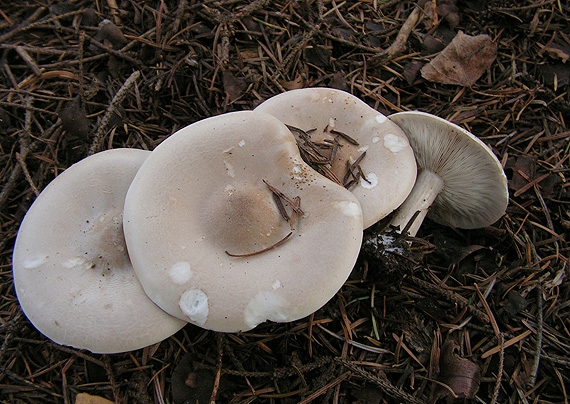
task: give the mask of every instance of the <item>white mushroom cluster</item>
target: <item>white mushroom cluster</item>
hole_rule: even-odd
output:
[[[266,321],[289,322],[309,315],[327,303],[346,281],[359,255],[364,229],[399,209],[391,223],[402,228],[415,217],[410,233],[415,234],[425,215],[450,226],[470,228],[490,225],[504,213],[508,199],[505,174],[493,153],[478,138],[442,119],[421,112],[400,113],[386,117],[349,93],[327,88],[293,90],[269,99],[252,111],[234,112],[204,119],[174,133],[151,152],[122,148],[95,154],[71,166],[48,185],[33,203],[20,226],[13,254],[13,275],[16,292],[24,313],[39,331],[55,342],[100,353],[124,352],[162,341],[188,323],[219,332],[247,331]]]

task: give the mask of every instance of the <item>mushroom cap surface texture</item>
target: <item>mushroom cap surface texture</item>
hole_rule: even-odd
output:
[[[136,172],[151,152],[132,149],[114,149],[90,156],[71,166],[53,180],[38,196],[28,211],[19,229],[13,253],[13,275],[17,296],[24,313],[38,330],[57,343],[98,353],[124,352],[144,347],[163,340],[183,327],[186,323],[165,313],[147,297],[132,268],[126,248],[122,228],[122,216],[125,194]]]
[[[125,236],[136,273],[147,294],[168,313],[207,329],[225,332],[246,331],[267,320],[282,322],[292,321],[311,314],[330,300],[348,278],[358,255],[362,238],[362,215],[358,200],[347,190],[317,173],[301,160],[293,134],[279,121],[270,115],[251,111],[241,111],[216,116],[199,121],[178,131],[159,145],[141,167],[128,191],[125,203],[124,222]],[[292,201],[298,196],[301,210],[291,226],[282,214],[270,186]],[[277,198],[291,216],[295,215],[284,198]],[[253,254],[249,256],[236,257],[229,254]]]
[[[427,217],[441,224],[464,229],[473,229],[488,226],[500,219],[505,212],[509,198],[506,177],[501,164],[490,148],[478,138],[466,130],[442,118],[421,111],[408,111],[391,114],[388,118],[402,128],[408,138],[416,156],[418,170],[430,170],[443,180],[443,188],[434,201],[428,212]]]
[[[315,142],[330,142],[336,137],[339,144],[332,166],[332,170],[342,182],[346,174],[347,163],[353,163],[363,152],[367,152],[360,164],[364,176],[357,179],[357,183],[350,189],[358,199],[362,207],[364,229],[382,219],[398,207],[407,197],[414,185],[417,172],[413,151],[403,131],[383,115],[350,93],[332,88],[316,87],[292,90],[277,95],[261,103],[254,110],[273,115],[286,124],[307,131],[315,129],[310,135]],[[357,141],[358,145],[352,144],[337,133],[342,132]]]

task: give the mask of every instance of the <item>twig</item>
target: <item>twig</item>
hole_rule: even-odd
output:
[[[25,25],[20,26],[0,36],[0,43],[6,42],[6,40],[19,33],[27,31],[45,24],[48,24],[57,21],[61,19],[65,19],[86,12],[83,9],[61,14],[50,18]],[[42,7],[36,11],[43,11],[47,9]]]
[[[419,7],[415,7],[410,14],[402,26],[393,43],[384,51],[375,55],[370,61],[372,65],[387,62],[385,61],[390,60],[405,50],[407,40],[415,25],[419,22],[421,15],[421,10]]]
[[[121,19],[119,15],[119,8],[117,4],[116,0],[107,0],[107,4],[110,10],[110,13],[113,18],[113,20],[116,25],[120,25],[121,23]]]
[[[500,349],[499,356],[499,364],[496,379],[495,386],[494,386],[492,399],[490,404],[496,404],[500,390],[503,370],[504,366],[504,348],[505,350],[504,342],[504,338],[503,334],[499,334],[499,345]]]
[[[429,292],[431,292],[448,299],[452,302],[458,304],[461,308],[465,308],[474,316],[481,321],[485,323],[489,321],[489,317],[485,313],[471,305],[467,299],[460,295],[451,291],[436,287],[428,282],[420,279],[414,276],[410,276],[409,279],[411,280],[419,286],[425,289]]]
[[[41,76],[41,71],[37,64],[36,63],[27,51],[21,46],[16,46],[15,50],[18,54],[30,68],[34,74],[34,75],[38,76]]]
[[[419,404],[425,404],[425,401],[419,399],[399,389],[388,381],[384,380],[373,374],[365,370],[353,363],[343,358],[338,358],[335,360],[343,366],[362,377],[368,381],[373,383],[382,389],[386,394],[408,403]]]
[[[540,283],[535,290],[536,291],[538,308],[537,311],[537,325],[536,342],[533,365],[531,374],[528,382],[527,387],[532,388],[536,383],[537,376],[540,363],[541,353],[542,349],[543,331],[543,300],[542,293],[543,293]]]
[[[307,404],[323,394],[324,394],[330,389],[336,386],[351,375],[351,371],[347,371],[336,378],[336,379],[322,387],[318,389],[303,400],[297,404]]]
[[[209,401],[210,404],[215,404],[220,384],[221,374],[223,365],[222,361],[223,357],[223,344],[224,338],[222,333],[216,333],[217,341],[217,348],[218,352],[217,361],[217,368],[216,372],[213,386],[211,394]]]
[[[111,361],[109,355],[104,355],[103,358],[104,369],[105,369],[107,374],[113,395],[115,403],[121,403],[120,397],[115,375],[112,368]]]
[[[37,197],[41,193],[34,183],[28,170],[24,159],[20,153],[16,152],[16,159],[17,161],[20,165],[26,179],[32,190]],[[27,152],[26,155],[28,154]]]
[[[492,399],[491,404],[495,404],[499,394],[502,378],[503,369],[504,363],[504,337],[500,330],[489,305],[484,296],[480,290],[477,283],[475,283],[475,289],[480,300],[488,316],[493,329],[497,340],[499,345],[499,367],[497,373],[497,377]]]
[[[128,92],[136,82],[140,75],[140,71],[134,71],[129,77],[122,86],[112,100],[108,108],[101,121],[88,152],[88,156],[94,154],[98,149],[112,117],[116,112],[117,109],[126,96]]]
[[[266,252],[278,247],[283,244],[292,236],[293,232],[291,231],[285,236],[281,239],[275,243],[267,247],[257,251],[250,253],[245,253],[241,254],[237,253],[231,253],[227,251],[225,251],[226,254],[231,257],[241,258],[255,256],[255,255],[259,255]]]
[[[371,352],[379,354],[389,354],[393,355],[393,352],[389,351],[389,350],[377,347],[374,347],[357,342],[350,339],[347,339],[331,331],[324,327],[320,324],[317,324],[317,326],[328,334],[341,341],[346,342],[350,345],[365,351]]]

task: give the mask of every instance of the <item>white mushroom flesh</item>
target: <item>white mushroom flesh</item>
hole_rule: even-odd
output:
[[[229,332],[249,330],[265,320],[291,321],[310,314],[326,303],[338,290],[347,278],[356,260],[362,237],[362,215],[358,201],[350,192],[318,174],[301,160],[293,135],[282,123],[272,116],[257,112],[245,111],[216,116],[196,123],[179,131],[159,145],[141,167],[128,192],[125,205],[125,234],[135,270],[148,295],[166,311],[177,317],[209,329]],[[282,215],[268,183],[290,198],[299,197],[301,210],[290,224]],[[294,216],[290,206],[284,203],[289,215]],[[253,254],[237,258],[229,254]]]
[[[140,150],[118,149],[97,154],[83,160],[64,171],[43,190],[28,211],[19,229],[13,256],[13,270],[16,292],[23,311],[38,330],[57,343],[100,353],[126,352],[156,343],[178,331],[185,323],[169,315],[156,306],[145,294],[133,271],[125,245],[122,224],[123,203],[129,185],[139,167],[150,153]]]
[[[259,105],[255,110],[271,114],[286,124],[305,131],[314,130],[309,133],[313,142],[318,143],[338,144],[330,169],[343,185],[347,185],[359,200],[362,208],[365,229],[386,216],[401,205],[413,187],[416,177],[417,169],[412,149],[403,131],[386,117],[350,93],[335,89],[318,87],[292,90],[270,98]],[[354,182],[349,185],[344,182],[347,172],[347,166],[355,162],[365,152],[366,154],[358,165],[362,175],[357,174]],[[349,136],[358,143],[353,144],[345,139],[339,132]],[[333,151],[326,151],[328,158]],[[348,181],[352,180],[353,176],[349,174]]]
[[[498,220],[505,212],[508,202],[508,193],[506,177],[499,161],[490,148],[472,134],[460,127],[434,115],[416,111],[392,114],[388,117],[404,130],[415,153],[418,169],[420,173],[410,197],[404,203],[392,224],[403,228],[411,216],[417,211],[421,212],[410,231],[414,235],[426,215],[437,222],[454,227],[469,229],[487,226]]]

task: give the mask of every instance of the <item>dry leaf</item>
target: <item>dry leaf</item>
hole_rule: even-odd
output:
[[[97,396],[91,395],[87,393],[79,393],[76,397],[76,399],[75,404],[113,404],[115,403],[104,398]]]
[[[105,19],[99,25],[99,30],[93,38],[95,40],[113,48],[114,49],[119,49],[126,45],[128,42],[127,38],[124,35],[119,27],[109,20]],[[89,49],[96,50],[97,48],[92,45]]]
[[[224,90],[228,97],[230,102],[239,99],[247,88],[247,83],[241,78],[236,77],[232,72],[228,70],[224,70],[222,73],[222,78],[223,86]]]
[[[570,46],[560,45],[556,43],[551,44],[543,47],[541,52],[548,52],[551,56],[556,57],[561,59],[564,64],[569,60],[570,56]]]
[[[441,387],[438,397],[448,397],[473,399],[479,388],[480,382],[480,370],[478,365],[467,359],[459,357],[456,352],[460,346],[452,339],[448,339],[442,346],[439,366],[441,370],[438,380],[448,386],[452,391]]]
[[[86,141],[88,139],[89,131],[89,122],[84,112],[80,106],[80,100],[78,96],[58,112],[58,115],[61,120],[63,128],[73,137],[82,141]]]
[[[490,67],[496,56],[497,50],[497,43],[493,42],[488,35],[469,36],[459,31],[450,44],[435,58],[429,63],[422,68],[421,73],[424,78],[430,81],[445,84],[452,84],[464,86],[469,86],[475,83],[485,71]]]
[[[453,31],[460,22],[460,17],[458,12],[458,8],[456,4],[457,0],[419,0],[418,5],[423,8],[424,14],[424,24],[429,30],[440,25],[441,20],[445,20]]]
[[[289,81],[283,80],[279,81],[281,85],[284,89],[289,90],[300,89],[304,87],[305,85],[305,81],[301,75],[297,75],[294,79]]]
[[[184,355],[174,369],[172,375],[172,395],[174,404],[191,403],[208,403],[214,384],[214,375],[209,371],[205,369],[194,370],[193,366],[194,356],[189,353]]]

